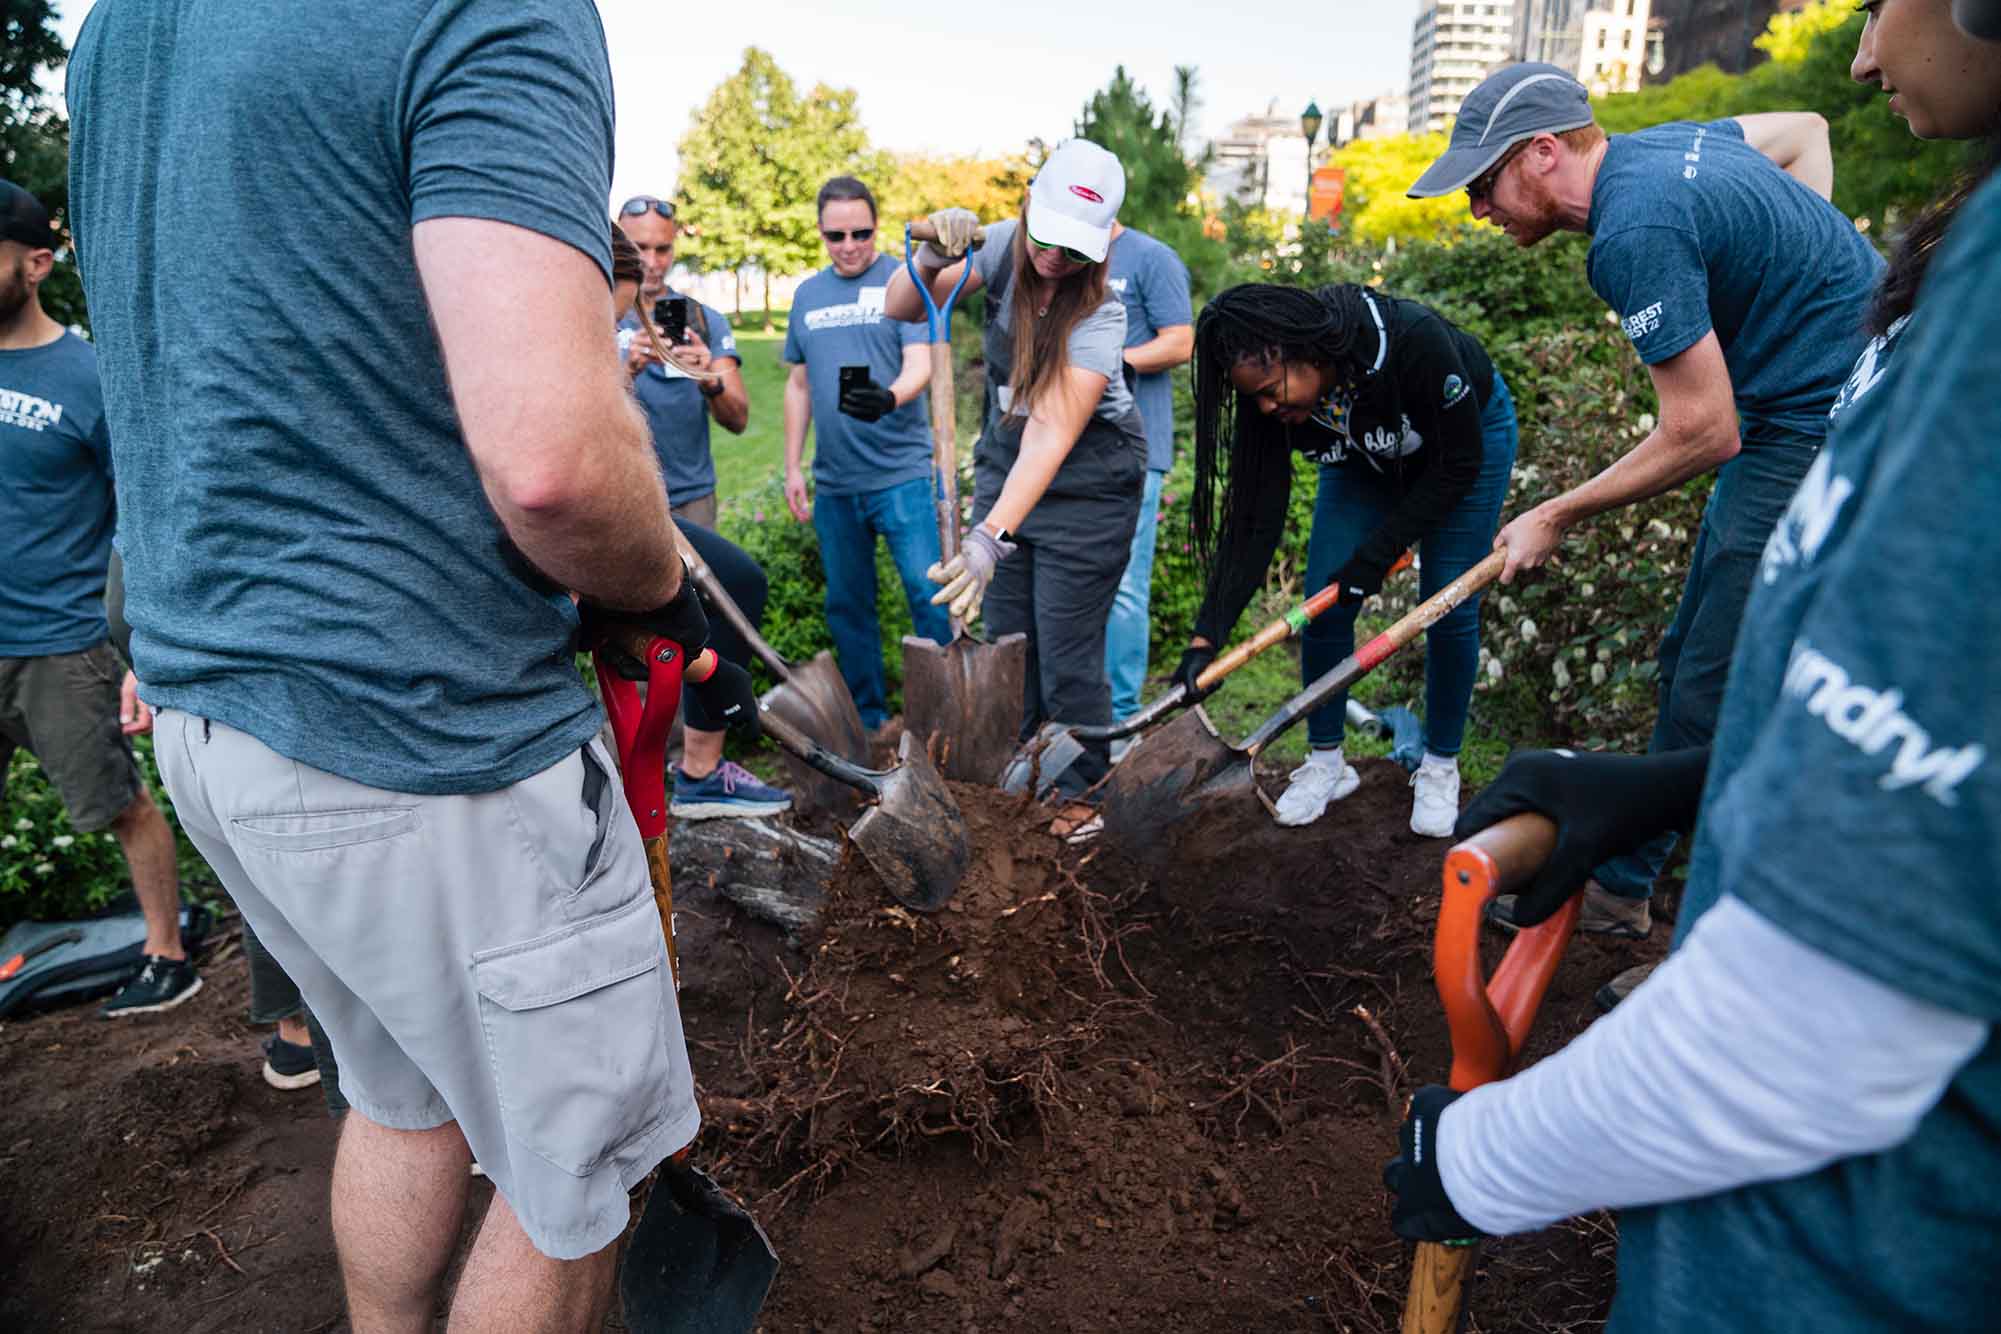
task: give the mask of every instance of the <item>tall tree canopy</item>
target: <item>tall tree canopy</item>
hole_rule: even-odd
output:
[[[68,125],[65,118],[42,92],[37,82],[42,71],[59,68],[69,55],[54,27],[54,7],[50,0],[7,0],[0,8],[0,177],[19,185],[43,201],[66,234]],[[80,279],[68,251],[59,252],[57,266],[41,289],[42,304],[52,317],[65,324],[88,327]]]

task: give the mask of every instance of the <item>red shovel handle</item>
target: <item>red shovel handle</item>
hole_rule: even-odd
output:
[[[1448,1018],[1453,1051],[1450,1085],[1461,1092],[1503,1077],[1515,1067],[1540,1004],[1564,952],[1579,913],[1580,901],[1575,895],[1544,923],[1518,932],[1490,981],[1483,974],[1478,949],[1483,909],[1488,900],[1511,889],[1532,874],[1549,857],[1556,840],[1556,825],[1540,814],[1524,813],[1499,823],[1452,848],[1445,859],[1443,900],[1434,943],[1434,970],[1437,989]]]
[[[615,739],[625,793],[644,840],[664,836],[667,825],[665,770],[667,744],[680,699],[686,657],[678,644],[662,638],[649,638],[642,644],[636,639],[629,647],[648,670],[647,687],[643,702],[636,682],[623,678],[611,667],[602,653],[593,654],[599,685]]]

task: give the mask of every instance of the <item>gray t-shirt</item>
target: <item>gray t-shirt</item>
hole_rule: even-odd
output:
[[[52,343],[38,348],[0,351],[0,570],[0,657],[34,657],[79,652],[107,638],[107,626],[103,599],[114,524],[110,445],[92,344],[67,332]]]
[[[1126,367],[1123,359],[1126,331],[1126,314],[1118,298],[1109,292],[1103,302],[1071,331],[1067,346],[1071,366],[1107,376],[1107,384],[1093,415],[1115,423],[1135,408],[1133,396],[1125,378]],[[1012,359],[1012,316],[1016,284],[1011,280],[1012,242],[1018,219],[1007,219],[985,227],[985,242],[972,256],[975,269],[988,289],[1004,288],[998,312],[989,310],[990,349],[1008,359],[989,354],[990,420],[1008,413],[1012,390],[1003,381]]]
[[[717,485],[713,456],[709,399],[702,394],[699,381],[657,362],[649,362],[634,380],[633,389],[645,415],[672,505],[683,505],[714,493]],[[715,370],[722,370],[721,362],[740,364],[740,354],[731,324],[721,311],[690,298],[690,325],[707,343]],[[620,327],[637,330],[637,315],[627,314]]]
[[[785,362],[807,368],[814,438],[813,473],[817,489],[829,495],[867,493],[930,477],[932,469],[928,390],[871,424],[839,412],[839,373],[844,365],[866,365],[873,382],[887,388],[901,375],[906,347],[929,345],[927,324],[891,320],[884,314],[888,281],[903,265],[881,254],[868,268],[853,278],[844,278],[830,266],[803,283],[794,296],[783,353]]]
[[[505,545],[460,432],[411,246],[414,223],[449,216],[497,220],[565,241],[610,273],[607,202],[613,141],[612,90],[603,30],[588,0],[333,0],[286,6],[102,0],[84,22],[68,71],[72,219],[93,319],[112,441],[135,665],[149,701],[230,722],[285,756],[377,788],[426,794],[492,791],[546,768],[595,733],[602,714],[573,667],[574,608]]]
[[[1991,664],[2001,613],[1968,583],[2001,563],[2001,474],[1994,468],[1992,394],[2001,365],[2001,183],[1993,180],[1961,208],[1886,373],[1861,380],[1767,545],[1730,667],[1676,939],[1726,892],[1804,943],[1918,1000],[2001,1025],[2001,861],[1993,833],[2001,824],[2001,700]],[[1988,1040],[1903,1143],[1794,1177],[1622,1215],[1614,1330],[1964,1330],[1995,1327],[1995,1238],[2001,1235],[2001,1040]]]
[[[1674,122],[1611,138],[1596,180],[1586,229],[1593,235],[1586,266],[1590,284],[1619,316],[1641,359],[1652,366],[1679,354],[1714,329],[1729,371],[1745,443],[1817,441],[1826,435],[1829,409],[1864,345],[1863,315],[1883,262],[1842,213],[1746,144],[1739,122],[1729,119],[1701,124]]]
[[[1152,342],[1164,328],[1193,324],[1189,276],[1185,264],[1173,250],[1148,234],[1126,227],[1114,241],[1109,257],[1109,285],[1125,309],[1127,320],[1126,349]],[[1135,395],[1146,430],[1149,471],[1164,472],[1172,467],[1174,442],[1172,372],[1160,371],[1138,374]]]

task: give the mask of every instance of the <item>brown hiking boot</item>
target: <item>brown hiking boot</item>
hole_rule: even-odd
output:
[[[1621,972],[1594,993],[1594,1002],[1601,1011],[1608,1013],[1647,979],[1658,965],[1654,962],[1631,967]]]
[[[1595,880],[1587,880],[1583,893],[1581,910],[1577,925],[1577,932],[1637,940],[1646,938],[1651,931],[1650,900],[1628,898],[1612,894],[1599,886]],[[1485,911],[1486,920],[1493,925],[1511,933],[1521,929],[1514,919],[1515,895],[1500,895],[1490,902]]]

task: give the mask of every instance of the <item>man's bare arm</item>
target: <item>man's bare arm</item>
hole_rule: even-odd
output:
[[[1821,115],[1811,112],[1768,112],[1736,116],[1748,144],[1825,199],[1831,199],[1834,171],[1828,123]]]
[[[440,217],[414,227],[414,254],[440,344],[461,429],[489,501],[520,552],[549,578],[610,608],[639,611],[664,605],[679,589],[681,573],[664,489],[646,425],[630,395],[613,345],[611,299],[600,268],[577,249],[531,230],[484,219]]]

